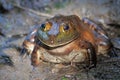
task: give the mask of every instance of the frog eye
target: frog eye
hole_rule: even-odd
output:
[[[63,28],[65,31],[68,30],[69,30],[69,25],[65,25]]]
[[[65,32],[69,30],[70,28],[70,26],[65,24],[61,24],[63,25],[60,25],[60,32]]]
[[[45,24],[41,24],[41,28],[43,31],[47,31],[50,30],[50,29],[52,25],[50,22],[46,22]]]

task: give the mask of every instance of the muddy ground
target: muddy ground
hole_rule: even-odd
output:
[[[77,0],[74,2],[69,2],[65,3],[65,2],[61,3],[61,5],[57,6],[56,7],[50,4],[51,8],[49,10],[48,5],[44,10],[44,4],[42,10],[36,10],[33,8],[29,8],[25,7],[25,8],[34,10],[41,13],[42,12],[46,13],[44,14],[49,14],[49,16],[37,15],[34,13],[28,10],[24,10],[14,6],[6,12],[5,13],[3,12],[0,13],[0,80],[120,80],[120,52],[118,48],[120,48],[120,33],[119,16],[118,17],[114,16],[114,18],[110,18],[112,17],[106,13],[104,13],[105,11],[103,6],[103,10],[102,9],[98,9],[99,12],[93,15],[89,15],[92,13],[88,11],[85,15],[82,11],[81,13],[81,7],[84,7],[86,3],[84,2],[82,5],[81,1],[82,0]],[[62,69],[58,72],[54,72],[53,74],[52,69],[54,68],[54,64],[50,63],[43,63],[43,65],[39,65],[37,68],[33,69],[33,66],[31,66],[30,58],[29,56],[23,59],[20,55],[20,51],[22,43],[25,38],[26,34],[28,34],[29,30],[37,24],[39,24],[46,19],[51,17],[52,16],[57,15],[55,14],[60,14],[67,15],[76,14],[81,17],[85,16],[89,17],[97,22],[101,21],[101,17],[102,16],[102,18],[104,21],[103,23],[104,27],[115,47],[117,47],[116,51],[118,56],[118,57],[111,58],[107,57],[99,56],[100,60],[98,62],[97,67],[89,70],[87,70],[70,67],[63,69]],[[97,6],[89,6],[92,5],[87,3],[87,7],[92,10],[92,9]],[[99,10],[103,11],[101,14],[100,16]],[[108,15],[108,17],[102,15],[105,15],[104,14]],[[77,5],[80,3],[81,5]],[[108,1],[110,0],[105,0]]]

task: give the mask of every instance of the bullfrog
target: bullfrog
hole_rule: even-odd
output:
[[[70,63],[85,63],[87,67],[95,67],[97,63],[97,56],[100,55],[105,55],[109,54],[110,51],[112,51],[112,43],[111,43],[109,38],[103,28],[95,23],[95,22],[87,18],[80,19],[78,16],[74,15],[65,16],[63,15],[58,15],[48,19],[40,24],[37,25],[32,29],[23,42],[23,48],[21,52],[21,55],[25,55],[26,54],[31,55],[31,65],[36,66],[34,67],[38,66],[42,62],[50,62],[59,64]]]

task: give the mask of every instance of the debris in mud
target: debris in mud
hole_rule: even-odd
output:
[[[110,42],[112,42],[114,47],[118,49],[120,49],[120,38],[114,38],[110,40],[112,41]]]
[[[0,36],[6,37],[5,36],[4,32],[3,34],[1,27],[0,30]]]
[[[112,0],[94,0],[92,1],[88,0],[82,1],[84,0],[76,0],[69,5],[69,7],[66,3],[65,6],[61,3],[54,6],[58,9],[50,9],[55,5],[49,6],[51,5],[50,1],[54,2],[56,0],[43,0],[43,2],[48,1],[48,2],[44,4],[37,2],[41,0],[28,0],[24,1],[20,0],[0,0],[4,6],[1,7],[3,12],[0,15],[0,80],[36,80],[34,79],[41,80],[104,80],[119,80],[120,78],[120,52],[118,49],[117,52],[119,57],[115,58],[103,59],[102,58],[100,62],[98,61],[97,67],[86,72],[73,73],[73,75],[69,74],[67,74],[67,71],[72,73],[71,69],[62,69],[60,70],[60,74],[54,73],[56,74],[51,73],[51,68],[53,68],[53,66],[46,64],[38,67],[37,70],[32,72],[32,68],[33,68],[30,64],[30,59],[31,58],[27,57],[26,58],[21,60],[19,54],[20,56],[21,47],[20,47],[24,39],[24,34],[28,33],[28,31],[32,26],[40,23],[45,20],[48,16],[44,17],[40,15],[39,16],[33,13],[26,10],[21,9],[23,10],[16,9],[16,7],[10,5],[9,3],[13,3],[10,1],[15,1],[19,5],[23,7],[28,9],[37,10],[37,12],[42,11],[39,13],[47,12],[46,14],[54,15],[57,14],[69,15],[70,14],[77,14],[82,17],[86,17],[85,16],[89,17],[93,20],[97,21],[98,20],[103,20],[103,22],[109,26],[106,30],[110,36],[110,37],[115,38],[115,37],[117,38],[112,40],[115,47],[119,48],[120,50],[120,38],[119,40],[120,34],[120,19],[119,21],[120,15],[119,16],[120,11],[119,9],[120,5],[120,1],[118,0],[110,1]],[[7,11],[6,10],[11,11],[7,14],[2,14]],[[15,67],[10,67],[7,65],[13,66]],[[15,11],[11,8],[14,7]],[[60,0],[64,2],[66,0]],[[2,54],[5,53],[6,55]],[[33,4],[30,3],[33,2]],[[71,1],[73,0],[68,0]],[[19,2],[22,1],[21,3]]]
[[[0,52],[0,65],[3,65],[1,64],[6,65],[13,66],[13,62],[9,56],[5,55],[2,55]]]
[[[7,13],[9,11],[5,9],[1,3],[0,4],[0,13]]]

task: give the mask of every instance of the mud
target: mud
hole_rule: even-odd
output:
[[[94,9],[96,7],[95,2],[88,2],[89,3],[84,2],[82,5],[81,0],[77,0],[74,2],[66,3],[64,7],[54,8],[53,5],[49,4],[50,7],[51,5],[50,12],[51,13],[46,13],[52,15],[61,14],[65,15],[76,14],[81,17],[86,16],[100,23],[99,21],[102,20],[105,29],[111,39],[112,42],[116,48],[116,51],[118,55],[118,57],[111,58],[107,57],[100,56],[99,58],[101,58],[99,60],[96,68],[93,68],[89,70],[86,70],[77,68],[69,67],[62,69],[61,68],[59,72],[52,72],[53,67],[54,69],[55,64],[49,63],[44,63],[35,68],[32,65],[31,67],[30,56],[27,56],[25,59],[21,58],[20,53],[22,43],[25,38],[25,37],[29,32],[29,31],[34,25],[39,24],[43,21],[49,17],[41,16],[39,16],[35,14],[25,10],[17,8],[18,7],[11,7],[7,13],[0,13],[0,80],[119,80],[120,78],[120,50],[119,52],[120,44],[120,28],[119,21],[117,16],[117,12],[116,15],[112,18],[111,19],[112,16],[107,14],[108,8],[107,12],[106,9],[104,10],[103,11],[104,7],[98,9],[99,12],[95,11],[94,10],[94,14],[91,13]],[[44,6],[43,4],[42,12],[47,12],[43,8],[47,6],[46,5]],[[89,11],[84,13],[84,8]],[[106,14],[108,17],[102,15]],[[102,1],[99,5],[103,4]],[[80,5],[78,5],[78,3],[79,1]],[[93,5],[92,5],[93,3],[95,4]],[[35,9],[33,8],[32,8],[30,9]]]

